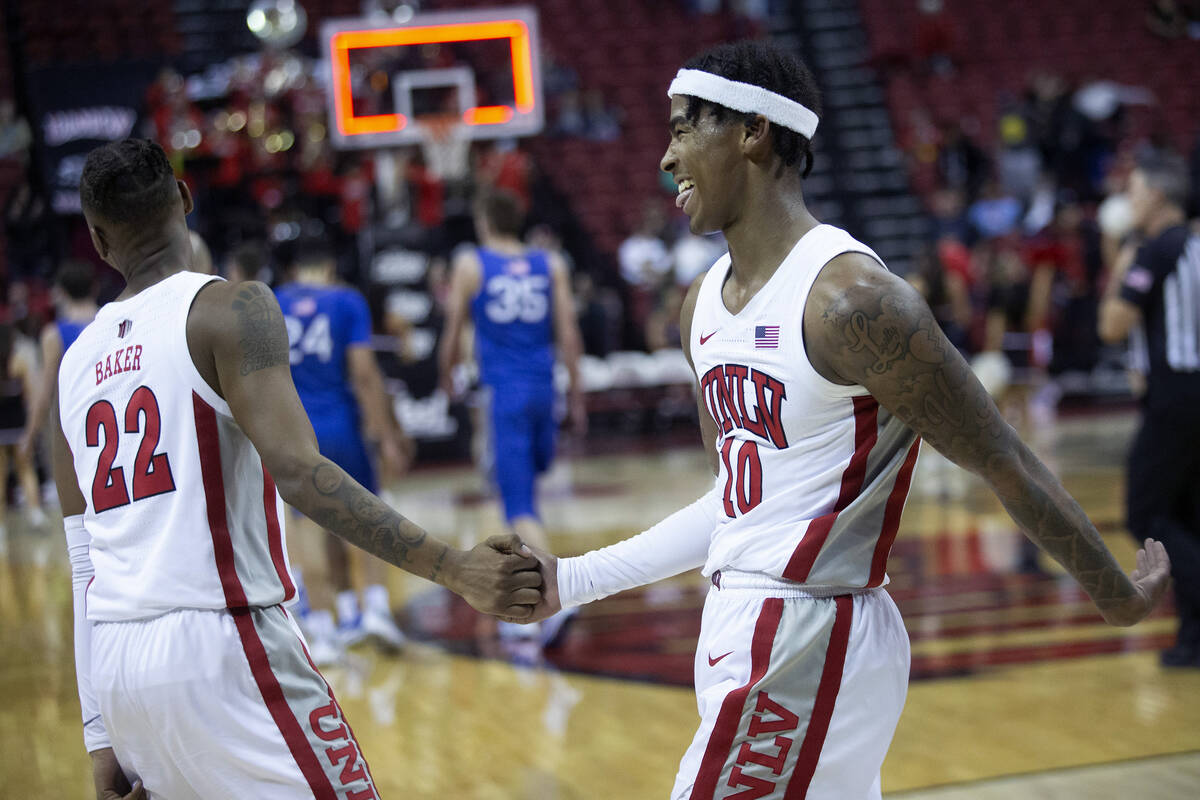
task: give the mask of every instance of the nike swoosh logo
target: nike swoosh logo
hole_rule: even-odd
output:
[[[720,329],[707,335],[701,335],[699,341],[700,345],[703,345],[717,333]]]
[[[730,651],[726,653],[715,658],[708,656],[708,662],[710,667],[714,666],[723,659],[730,655],[734,651]]]

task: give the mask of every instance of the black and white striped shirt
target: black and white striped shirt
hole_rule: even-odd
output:
[[[1134,356],[1148,370],[1146,402],[1152,409],[1185,404],[1194,407],[1200,399],[1200,235],[1193,234],[1182,224],[1167,229],[1142,245],[1121,286],[1120,294],[1123,299],[1138,306],[1142,312],[1142,335],[1135,337],[1135,346],[1142,350]]]

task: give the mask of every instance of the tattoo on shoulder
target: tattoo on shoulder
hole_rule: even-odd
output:
[[[240,335],[239,343],[243,355],[239,373],[244,376],[259,370],[289,363],[288,342],[283,317],[271,293],[259,284],[250,283],[240,288],[231,305],[237,315]]]
[[[943,336],[928,308],[918,299],[853,286],[842,293],[822,314],[830,346],[844,355],[838,361],[845,377],[865,385],[869,383],[878,400],[950,458],[969,463],[996,444],[1005,432],[988,395],[971,375],[968,365]]]
[[[1050,472],[1020,442],[962,356],[941,333],[927,305],[914,295],[890,294],[858,285],[847,288],[823,313],[823,342],[835,356],[840,375],[869,387],[877,400],[948,458],[988,478],[1002,502],[1029,537],[1070,571],[1101,608],[1124,602],[1130,591],[1128,582],[1079,505],[1073,501]]]

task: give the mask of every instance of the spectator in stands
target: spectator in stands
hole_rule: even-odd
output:
[[[918,250],[914,257],[914,266],[907,279],[921,294],[930,306],[938,323],[952,344],[961,352],[966,353],[967,335],[971,321],[971,308],[967,285],[961,276],[946,268],[941,262],[936,247],[926,245]]]
[[[967,217],[974,233],[981,238],[988,239],[1007,236],[1016,231],[1021,220],[1022,208],[1021,203],[1004,189],[997,179],[989,179],[985,184],[978,199],[969,206]]]
[[[591,276],[581,270],[573,275],[573,290],[584,353],[602,358],[619,348],[621,320],[621,302],[611,290],[596,286]]]
[[[689,287],[696,277],[708,270],[719,257],[725,252],[726,248],[723,236],[719,234],[702,236],[691,233],[690,228],[684,227],[679,232],[671,249],[671,258],[673,265],[674,282],[678,286]]]
[[[1189,160],[1190,187],[1188,213],[1189,217],[1194,218],[1200,217],[1200,132],[1198,132],[1193,143]]]
[[[16,115],[15,106],[11,98],[0,99],[0,159],[13,157],[23,162],[27,160],[28,151],[32,141],[31,131],[27,119]]]
[[[971,239],[971,228],[966,218],[964,197],[961,191],[947,187],[940,187],[932,194],[931,201],[930,238],[938,242],[947,236],[961,243],[968,243]]]
[[[50,236],[51,226],[48,222],[49,210],[43,196],[35,190],[31,178],[27,173],[9,197],[4,212],[4,232],[7,242],[6,252],[10,276],[49,276],[53,270],[50,254],[54,251]]]
[[[937,241],[933,250],[930,267],[934,274],[927,282],[927,296],[938,300],[944,308],[938,317],[948,338],[960,351],[967,352],[976,332],[973,296],[977,282],[971,253],[962,240],[950,235],[944,235]]]
[[[563,137],[576,137],[581,136],[586,132],[587,124],[579,91],[575,89],[570,89],[562,93],[558,100],[558,109],[556,118],[549,132],[553,135]]]
[[[620,273],[629,291],[628,311],[631,323],[637,331],[644,331],[646,322],[655,304],[659,287],[672,268],[671,257],[662,236],[665,220],[660,203],[656,200],[650,200],[644,207],[641,220],[637,228],[619,247],[618,258]]]
[[[543,80],[543,90],[548,101],[552,102],[565,93],[579,90],[579,78],[577,73],[574,69],[560,61],[546,39],[542,38],[541,64]]]
[[[1153,0],[1148,5],[1145,17],[1147,28],[1158,36],[1169,39],[1179,38],[1187,33],[1188,27],[1188,18],[1184,11],[1176,0]]]
[[[614,141],[621,135],[621,115],[619,110],[608,105],[605,100],[603,92],[598,89],[591,89],[585,95],[584,100],[585,138],[597,141]]]
[[[996,170],[999,180],[1005,191],[1015,197],[1023,204],[1028,204],[1037,188],[1042,168],[1041,155],[1030,138],[1027,122],[1018,110],[1010,110],[1001,116],[999,123],[999,136],[1001,144],[996,157]]]
[[[964,130],[960,122],[955,120],[941,125],[941,137],[937,159],[937,164],[940,178],[943,184],[963,192],[968,201],[974,200],[979,190],[988,177],[989,161],[985,153]]]
[[[674,283],[665,283],[660,290],[657,304],[647,319],[645,334],[647,349],[652,352],[665,349],[679,349],[682,345],[680,324],[681,310],[687,287]]]
[[[950,16],[945,10],[943,0],[918,0],[917,5],[919,13],[916,25],[914,47],[918,70],[943,75],[953,73],[957,46],[957,33]]]
[[[1071,86],[1062,76],[1049,72],[1038,72],[1033,75],[1025,94],[1022,113],[1029,123],[1032,138],[1041,152],[1043,162],[1050,171],[1057,186],[1072,189],[1078,196],[1087,196],[1089,192],[1088,172],[1084,150],[1087,121],[1073,106]]]
[[[1054,346],[1050,372],[1056,373],[1068,370],[1087,371],[1094,367],[1097,359],[1096,313],[1098,299],[1094,285],[1100,268],[1099,232],[1094,222],[1086,219],[1083,208],[1071,194],[1065,192],[1060,198],[1051,224],[1028,244],[1026,260],[1032,265],[1036,282],[1043,270],[1050,272],[1053,288],[1054,306],[1047,309],[1048,317],[1043,324],[1052,328]]]

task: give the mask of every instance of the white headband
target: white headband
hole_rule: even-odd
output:
[[[799,133],[811,139],[817,128],[819,118],[812,110],[795,101],[756,85],[734,81],[706,71],[690,69],[680,69],[670,85],[667,96],[686,95],[706,100],[740,112],[761,114],[772,122]]]

